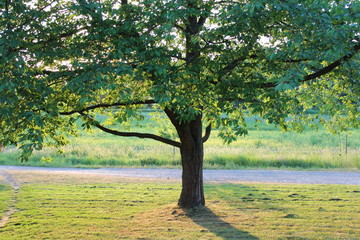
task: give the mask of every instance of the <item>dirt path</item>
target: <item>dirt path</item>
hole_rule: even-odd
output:
[[[296,171],[274,170],[204,170],[204,180],[208,182],[255,182],[278,183],[314,184],[337,184],[360,185],[360,172],[347,172],[325,171]],[[12,166],[0,166],[0,171],[19,171],[51,173],[51,172],[75,174],[97,174],[111,176],[138,178],[178,179],[181,179],[181,169],[164,169],[116,168],[85,169],[79,168],[54,168],[34,167]]]
[[[17,197],[20,186],[13,178],[12,175],[5,171],[1,171],[2,170],[0,166],[0,174],[0,175],[4,177],[4,179],[13,189],[13,196],[10,202],[10,204],[9,208],[5,213],[2,219],[0,219],[0,228],[4,227],[7,222],[10,218],[12,214],[16,211],[17,211],[15,207],[17,201]]]

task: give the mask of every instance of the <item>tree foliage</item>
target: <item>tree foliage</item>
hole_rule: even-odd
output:
[[[360,68],[359,54],[360,44],[360,2],[351,0],[276,0],[272,1],[188,0],[162,1],[148,0],[130,1],[104,0],[59,0],[55,1],[35,0],[5,0],[0,2],[0,89],[1,143],[19,145],[24,151],[23,158],[27,157],[33,149],[40,149],[46,145],[58,146],[66,144],[65,133],[75,133],[74,122],[80,118],[84,121],[83,128],[97,127],[107,132],[121,136],[134,136],[154,139],[178,147],[182,146],[180,142],[152,134],[124,133],[111,128],[110,124],[98,121],[97,115],[107,116],[107,123],[124,123],[130,120],[144,118],[138,110],[146,104],[156,104],[158,108],[172,113],[172,122],[184,123],[193,121],[198,115],[209,128],[206,135],[210,135],[210,126],[220,129],[220,135],[228,143],[247,133],[245,115],[257,115],[286,129],[291,128],[301,130],[304,124],[323,124],[335,131],[359,126]],[[318,109],[318,114],[308,116],[307,109]]]

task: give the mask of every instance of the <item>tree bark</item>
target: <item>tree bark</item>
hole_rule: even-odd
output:
[[[188,208],[192,208],[201,205],[205,205],[204,191],[203,186],[203,152],[202,129],[201,120],[199,121],[194,121],[189,123],[186,127],[189,131],[186,137],[181,141],[181,145],[180,149],[182,164],[182,189],[179,201],[178,203],[180,207]]]
[[[178,205],[183,208],[187,208],[187,209],[205,205],[205,201],[203,183],[203,158],[204,152],[203,148],[202,125],[202,116],[198,115],[194,120],[184,123],[179,123],[179,121],[175,114],[170,111],[165,111],[176,128],[180,138],[180,149],[182,165],[182,189]]]

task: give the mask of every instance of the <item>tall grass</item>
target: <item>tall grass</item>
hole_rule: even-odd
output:
[[[316,130],[307,128],[303,133],[283,132],[272,125],[260,124],[258,128],[254,127],[255,123],[250,121],[249,135],[241,138],[229,145],[224,144],[222,140],[217,136],[218,132],[214,130],[210,138],[205,144],[205,153],[204,164],[205,168],[223,168],[227,169],[256,168],[329,169],[360,169],[360,130],[355,130],[348,134],[334,135],[323,129]],[[66,167],[177,167],[181,166],[179,150],[172,147],[152,140],[133,138],[125,138],[111,135],[94,129],[94,132],[82,132],[79,138],[70,138],[71,144],[62,148],[62,155],[55,149],[45,149],[35,153],[28,162],[22,163],[18,161],[19,151],[10,147],[0,154],[0,164]],[[147,131],[137,126],[133,124],[133,131]]]

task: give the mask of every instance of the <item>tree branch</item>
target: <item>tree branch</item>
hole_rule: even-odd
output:
[[[206,21],[207,17],[201,16],[200,17],[198,21],[198,24],[202,27]]]
[[[129,132],[122,132],[110,129],[103,126],[99,124],[95,124],[94,126],[105,132],[115,135],[125,137],[135,137],[142,138],[151,139],[170,145],[175,147],[180,148],[180,143],[176,141],[171,140],[157,135],[147,133]]]
[[[202,139],[203,143],[204,143],[209,139],[211,132],[211,124],[207,126],[205,132],[205,134]]]
[[[347,61],[351,59],[360,49],[360,44],[354,46],[354,50],[355,52],[344,56],[339,59],[336,61],[321,69],[314,73],[308,75],[304,77],[305,78],[301,81],[299,82],[304,82],[317,78],[330,72],[342,64],[342,63]]]
[[[356,55],[356,54],[360,49],[360,44],[356,45],[355,45],[353,49],[355,51],[342,57],[330,64],[323,68],[318,70],[315,72],[311,74],[309,74],[303,77],[303,79],[299,81],[299,83],[303,83],[317,78],[327,74],[334,70],[335,68],[339,67],[342,63],[347,61],[349,60]],[[272,88],[276,87],[276,83],[274,83],[270,82],[272,83],[267,83],[259,84],[259,88],[264,88],[262,89],[268,88]]]
[[[280,61],[276,61],[274,62],[287,63],[299,63],[303,62],[310,61],[310,59],[287,59],[285,60]]]
[[[147,100],[143,101],[126,103],[122,103],[104,104],[99,104],[87,107],[79,110],[75,110],[67,112],[61,112],[58,114],[65,115],[71,115],[77,113],[82,114],[87,111],[92,110],[99,108],[105,108],[119,106],[139,105],[151,104],[153,104],[157,103],[153,100]]]
[[[185,28],[184,28],[178,24],[175,23],[174,26],[176,28],[183,32],[185,32]]]
[[[228,74],[232,73],[230,72],[232,71],[243,62],[248,59],[253,59],[259,57],[255,54],[250,55],[245,57],[238,58],[234,60],[222,69],[219,72],[220,79],[219,83],[220,82],[222,77],[227,75]],[[305,61],[309,61],[309,59],[288,59],[281,62],[290,63],[297,63]],[[214,82],[212,82],[212,84],[217,84]]]
[[[113,135],[125,137],[135,137],[147,139],[152,139],[169,145],[180,148],[180,143],[176,141],[169,139],[153,134],[146,133],[130,132],[122,132],[105,127],[100,124],[96,121],[93,121],[94,123],[92,125],[103,131]],[[89,118],[87,115],[83,113],[79,113],[83,116]],[[92,119],[90,118],[92,120],[94,119]]]
[[[239,64],[247,59],[252,59],[258,57],[255,55],[249,55],[249,56],[238,58],[234,60],[226,66],[219,71],[219,78],[217,82],[213,81],[212,80],[211,84],[216,85],[217,85],[217,83],[221,82],[222,77],[226,76],[226,75],[231,73]]]
[[[29,48],[32,44],[39,45],[39,44],[44,45],[51,43],[55,41],[61,41],[62,38],[64,38],[72,36],[84,30],[87,30],[88,28],[87,26],[76,29],[75,29],[71,31],[64,33],[63,33],[59,35],[50,37],[49,39],[43,40],[36,42],[32,42],[25,44],[23,48],[19,48],[18,50],[21,50]]]

